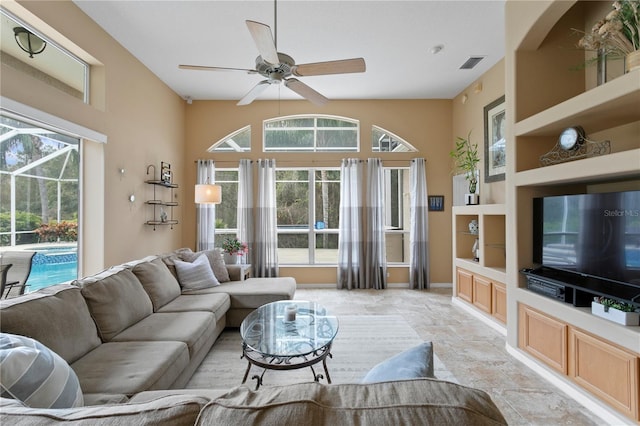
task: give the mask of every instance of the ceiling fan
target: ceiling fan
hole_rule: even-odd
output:
[[[291,56],[277,51],[277,3],[275,1],[275,21],[276,35],[274,39],[269,25],[246,19],[246,24],[253,39],[258,49],[259,55],[255,61],[255,69],[248,69],[190,65],[179,65],[179,69],[214,71],[241,71],[253,74],[257,73],[267,78],[257,83],[236,105],[248,105],[254,100],[270,85],[282,83],[288,88],[316,105],[322,105],[328,102],[327,98],[306,84],[294,77],[301,77],[322,75],[365,72],[366,68],[364,58],[358,58],[330,61],[302,64],[296,64]]]

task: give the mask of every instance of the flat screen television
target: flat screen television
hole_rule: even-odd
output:
[[[533,262],[540,266],[541,275],[567,283],[575,288],[579,287],[592,294],[615,297],[640,303],[640,191],[626,191],[624,192],[584,194],[542,197],[534,199],[533,223]]]

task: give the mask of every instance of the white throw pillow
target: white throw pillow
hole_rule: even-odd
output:
[[[183,291],[201,289],[220,285],[211,268],[209,261],[205,255],[200,255],[192,263],[179,260],[174,261],[179,281]]]
[[[0,389],[2,397],[16,399],[33,408],[70,408],[84,406],[83,396],[77,376],[64,359],[36,340],[27,337],[5,333],[0,333]]]

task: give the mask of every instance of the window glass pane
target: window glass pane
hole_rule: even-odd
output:
[[[251,151],[251,126],[247,126],[229,135],[217,142],[208,149],[208,152],[247,152]]]
[[[386,250],[387,262],[394,262],[405,263],[409,261],[409,232],[386,232],[385,235]]]
[[[372,152],[417,152],[418,150],[405,140],[394,134],[384,129],[377,126],[372,126]]]
[[[316,233],[315,238],[316,242],[315,251],[315,264],[337,264],[338,260],[338,234],[336,233],[328,234],[330,233]]]
[[[219,230],[228,229],[233,229],[233,235],[235,236],[237,225],[237,210],[238,178],[238,171],[229,169],[215,169],[215,184],[220,185],[222,193],[222,203],[215,205],[216,225],[216,246],[218,246],[218,234]]]
[[[265,132],[265,150],[280,150],[285,151],[298,150],[302,149],[306,151],[312,150],[314,143],[314,134],[313,130],[282,129],[278,129],[273,131]]]
[[[357,128],[357,122],[348,121],[340,119],[324,118],[317,118],[317,127],[348,127]]]
[[[309,264],[309,237],[308,233],[278,233],[278,257],[279,263],[292,264]]]
[[[276,189],[277,211],[277,220],[278,228],[291,229],[308,229],[309,219],[309,172],[306,170],[291,170],[280,170],[276,171]]]
[[[235,238],[237,234],[235,230],[231,231],[228,231],[224,229],[220,229],[220,230],[216,227],[215,235],[214,240],[214,246],[217,247],[222,247],[223,242],[227,239],[230,238]]]
[[[314,127],[314,119],[310,117],[311,118],[296,118],[278,119],[266,122],[265,123],[265,127],[269,129],[278,128],[310,128]]]
[[[339,221],[340,189],[340,170],[315,170],[315,210],[314,225],[316,229],[338,229]]]
[[[2,28],[0,45],[2,65],[7,65],[61,91],[78,99],[88,102],[87,89],[88,65],[50,41],[34,29],[27,26],[4,10],[0,10],[0,28]],[[22,50],[15,39],[13,28],[23,28],[31,33],[29,37],[33,40],[40,41],[44,40],[46,44],[41,52],[30,57],[28,53]],[[28,44],[24,47],[28,48]]]
[[[0,214],[0,245],[15,250],[21,250],[28,243],[28,249],[36,251],[27,285],[28,292],[77,278],[77,253],[79,206],[79,182],[80,170],[79,139],[51,131],[30,123],[2,115],[0,119]]]
[[[319,150],[325,150],[329,147],[331,151],[342,151],[340,150],[354,151],[357,147],[357,131],[353,129],[338,130],[334,129],[327,129],[323,130],[318,130],[317,135],[317,145]]]

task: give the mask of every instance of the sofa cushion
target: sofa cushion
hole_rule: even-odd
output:
[[[171,273],[161,258],[155,258],[148,262],[140,263],[133,267],[132,271],[137,277],[150,298],[153,306],[154,311],[157,311],[162,307],[173,300],[181,294],[181,289],[179,283]]]
[[[68,408],[83,406],[83,396],[78,379],[75,373],[69,366],[66,361],[36,340],[27,337],[4,333],[0,333],[0,387],[3,397],[9,397],[19,400],[29,407],[46,408]]]
[[[214,334],[216,322],[214,314],[210,312],[197,311],[193,312],[155,313],[145,318],[113,337],[111,341],[115,342],[138,341],[177,341],[186,343],[189,349],[190,357],[193,357],[206,343],[210,336]]]
[[[201,409],[208,401],[208,399],[190,395],[171,395],[141,403],[132,403],[113,405],[106,405],[65,409],[38,409],[21,407],[13,405],[3,404],[0,411],[0,425],[26,426],[70,423],[74,425],[109,426],[125,425],[148,426],[190,426],[194,424]]]
[[[71,365],[78,377],[82,389],[86,393],[123,394],[129,396],[145,390],[165,389],[169,388],[187,366],[189,362],[189,352],[186,344],[182,342],[172,341],[161,342],[139,341],[137,342],[114,342],[104,343]]]
[[[96,281],[80,281],[82,294],[87,302],[91,315],[95,321],[102,340],[106,342],[125,329],[138,322],[152,313],[152,303],[139,280],[131,270],[123,269]]]
[[[224,293],[217,293],[213,294],[189,295],[182,295],[162,307],[158,312],[184,312],[201,311],[212,312],[215,316],[216,322],[220,321],[226,314],[230,306],[230,298],[228,294]]]
[[[223,283],[219,286],[200,290],[191,291],[187,294],[198,294],[217,293],[221,292],[229,294],[231,301],[231,309],[242,308],[256,308],[265,304],[281,300],[288,300],[292,299],[295,293],[296,285],[295,279],[288,277],[280,277],[276,278],[250,278],[246,280]]]
[[[177,260],[174,261],[179,281],[183,291],[195,290],[212,287],[220,285],[213,272],[205,255],[200,255],[192,262]]]
[[[433,346],[431,342],[424,342],[424,343],[404,351],[378,364],[371,369],[362,380],[362,383],[370,383],[386,381],[409,379],[426,377],[435,378],[434,374],[433,359]]]
[[[213,249],[209,250],[205,250],[197,252],[192,252],[182,251],[180,254],[181,259],[188,262],[193,262],[196,258],[202,254],[205,255],[209,262],[211,268],[218,281],[221,283],[230,281],[229,273],[225,264],[221,249]]]
[[[72,363],[101,344],[98,332],[89,312],[88,308],[79,288],[68,284],[59,284],[42,289],[36,292],[29,293],[17,298],[8,299],[0,301],[0,331],[34,338],[60,356],[68,363]]]
[[[271,387],[253,391],[246,387],[238,387],[206,405],[198,418],[197,425],[223,424],[294,424],[302,421],[306,424],[321,425],[422,425],[426,424],[441,425],[506,425],[506,421],[489,396],[483,391],[448,382],[429,379],[412,380],[366,384],[349,384],[327,385],[314,382]]]

